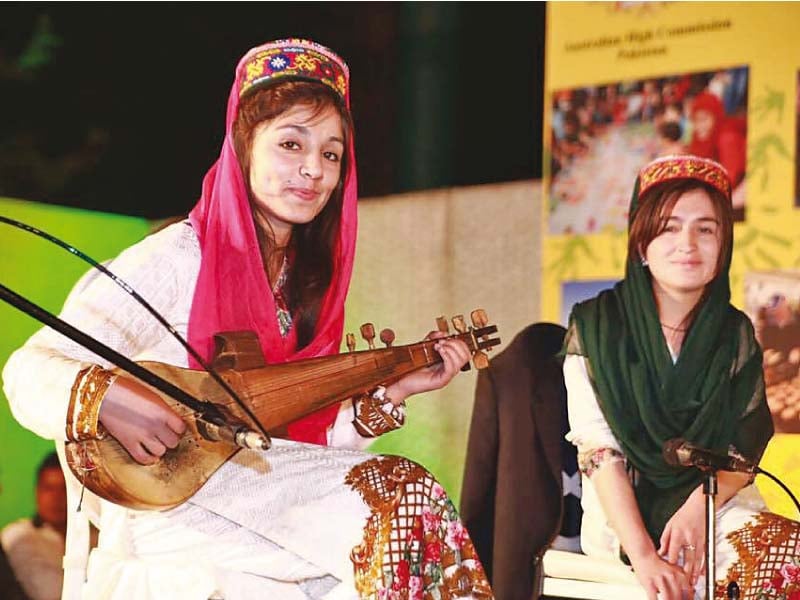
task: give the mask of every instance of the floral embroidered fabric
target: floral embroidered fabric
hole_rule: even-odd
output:
[[[493,598],[492,592],[469,535],[462,523],[452,502],[430,473],[420,466],[402,457],[386,456],[372,459],[353,467],[345,481],[358,491],[371,510],[364,532],[363,542],[352,551],[351,558],[354,565],[356,586],[361,598],[373,600],[445,600],[468,597],[475,598]]]
[[[586,453],[580,453],[578,457],[578,465],[581,473],[590,478],[598,469],[607,464],[618,462],[625,462],[625,456],[620,452],[611,448],[598,448]]]
[[[742,528],[729,534],[727,538],[738,553],[738,560],[730,567],[725,581],[717,581],[715,595],[717,599],[727,598],[726,589],[729,581],[736,581],[739,586],[742,600],[800,600],[800,523],[772,513],[759,513],[754,520]]]

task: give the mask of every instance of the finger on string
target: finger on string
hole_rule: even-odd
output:
[[[180,436],[185,432],[186,428],[186,424],[184,420],[179,416],[170,410],[170,414],[166,416],[165,421],[166,425],[176,434]]]
[[[168,448],[175,448],[178,444],[181,438],[178,434],[177,434],[170,428],[165,426],[157,432],[156,436],[161,443]]]
[[[454,373],[460,369],[463,363],[462,359],[454,348],[447,346],[440,349],[440,355],[442,356],[445,367],[445,372],[450,373]]]
[[[467,345],[463,341],[459,340],[450,340],[444,343],[451,349],[458,360],[463,361],[469,360],[471,354]]]
[[[158,458],[149,453],[149,452],[141,442],[136,442],[129,451],[134,460],[139,463],[145,465],[153,464],[158,461]]]
[[[157,459],[164,455],[166,450],[166,446],[156,437],[147,437],[142,440],[141,443],[145,450],[151,455]]]

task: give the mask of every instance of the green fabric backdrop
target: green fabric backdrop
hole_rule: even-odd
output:
[[[81,275],[90,268],[86,263],[43,239],[0,222],[0,283],[53,313],[58,313],[69,290]],[[113,257],[122,249],[141,239],[150,229],[150,223],[144,219],[68,208],[25,201],[0,198],[0,215],[29,224],[66,241],[98,261]],[[20,517],[31,516],[34,510],[34,483],[36,469],[43,457],[53,449],[53,443],[40,438],[23,428],[14,420],[4,395],[0,392],[0,521],[0,527]],[[0,300],[0,367],[4,365],[10,354],[41,326],[39,322]]]

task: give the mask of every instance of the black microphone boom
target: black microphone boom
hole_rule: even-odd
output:
[[[662,456],[668,464],[673,466],[694,467],[704,471],[711,470],[757,474],[762,472],[760,468],[752,462],[742,458],[718,453],[692,444],[681,438],[676,438],[666,441],[663,447]]]

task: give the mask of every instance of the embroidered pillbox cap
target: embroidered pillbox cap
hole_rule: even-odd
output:
[[[328,48],[309,40],[299,39],[286,39],[273,41],[253,49],[242,59],[238,76],[240,81],[239,96],[241,97],[261,87],[284,80],[303,80],[319,82],[334,90],[344,101],[347,97],[347,87],[349,79],[349,69],[344,60]]]
[[[712,186],[722,193],[729,199],[731,198],[731,183],[727,172],[723,166],[713,160],[692,155],[674,155],[656,159],[643,167],[639,174],[639,197],[656,184],[666,181],[682,179],[692,179],[702,181]]]

